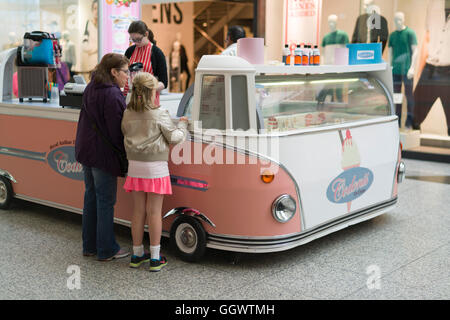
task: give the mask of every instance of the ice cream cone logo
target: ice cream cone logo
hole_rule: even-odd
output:
[[[360,161],[359,151],[356,145],[353,141],[353,139],[351,135],[350,130],[346,129],[346,137],[342,143],[342,157],[341,166],[344,171],[354,167],[359,167]],[[351,200],[347,204],[347,209],[349,213],[351,209]]]
[[[342,143],[342,157],[341,166],[344,171],[352,168],[360,166],[360,158],[359,151],[355,142],[354,142],[349,129],[346,129],[346,136]],[[347,204],[348,213],[351,209],[351,200]]]
[[[347,129],[345,133],[345,139],[340,130],[339,132],[341,140],[342,154],[341,167],[344,171],[331,182],[327,190],[327,197],[331,202],[338,203],[347,203],[347,212],[351,212],[351,205],[353,200],[361,196],[371,185],[373,181],[373,174],[371,170],[360,166],[360,156],[358,148],[351,134],[350,130]]]
[[[346,136],[344,140],[342,142],[342,155],[341,166],[343,170],[347,170],[354,167],[359,167],[360,163],[360,157],[358,148],[351,135],[350,130],[346,129]]]

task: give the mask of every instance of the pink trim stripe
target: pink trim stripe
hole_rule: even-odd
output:
[[[203,191],[207,191],[208,189],[208,183],[204,181],[189,178],[176,176],[171,175],[171,181],[172,185],[176,186],[192,188],[198,190]]]
[[[180,185],[193,186],[191,187],[202,188],[207,188],[208,185],[204,183],[197,182],[185,180],[179,179],[177,179],[176,182],[176,184]]]

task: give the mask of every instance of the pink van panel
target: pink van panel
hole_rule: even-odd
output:
[[[241,154],[229,149],[223,149],[224,158],[234,156],[238,156],[245,160],[247,164],[181,164],[175,165],[170,161],[169,169],[172,176],[198,181],[203,184],[207,183],[207,188],[202,190],[182,185],[173,185],[173,195],[167,196],[164,201],[164,213],[175,207],[192,207],[206,215],[216,226],[214,227],[204,224],[206,231],[213,234],[244,236],[272,236],[283,235],[300,232],[299,204],[294,183],[287,173],[281,168],[276,165],[277,172],[273,181],[267,184],[262,181],[260,175],[261,169],[267,168],[267,164],[263,164],[255,157]],[[297,202],[297,211],[294,217],[287,223],[279,223],[273,218],[271,208],[273,201],[282,194],[290,194]],[[187,141],[194,148],[195,143]],[[257,164],[250,164],[251,159]],[[207,143],[201,147],[205,150]]]
[[[18,156],[1,155],[1,169],[10,172],[17,182],[13,184],[14,193],[42,200],[49,201],[77,208],[82,208],[83,204],[84,185],[83,181],[69,179],[59,174],[47,164],[47,155],[53,150],[63,145],[73,146],[77,123],[72,122],[38,118],[0,115],[0,133],[2,137],[2,148],[13,148],[19,150],[24,150],[30,153],[35,153],[36,159],[32,160]]]

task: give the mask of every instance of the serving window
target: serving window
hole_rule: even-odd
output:
[[[262,114],[265,132],[284,132],[314,126],[325,126],[387,116],[391,114],[391,107],[387,94],[376,79],[364,74],[349,74],[330,78],[328,74],[326,79],[321,76],[300,75],[286,76],[270,76],[262,75],[256,77],[255,99],[257,108]]]
[[[247,76],[243,75],[231,76],[232,96],[232,110],[233,130],[248,130],[250,127],[249,113],[248,106],[247,81]]]

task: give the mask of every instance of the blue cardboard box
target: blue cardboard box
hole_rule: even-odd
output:
[[[349,65],[362,64],[374,64],[382,62],[382,43],[358,43],[356,44],[349,44],[345,45],[349,48]]]

